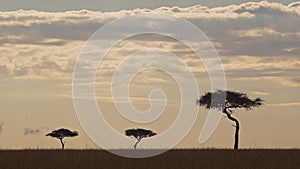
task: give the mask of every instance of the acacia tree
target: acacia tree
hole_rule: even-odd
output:
[[[232,116],[233,112],[233,110],[231,109],[243,108],[247,110],[252,110],[252,108],[258,107],[262,105],[264,101],[260,98],[251,99],[244,93],[231,91],[217,90],[214,92],[208,92],[201,96],[201,98],[196,101],[197,105],[205,107],[207,109],[218,109],[222,111],[227,117],[231,121],[235,122],[235,125],[233,125],[235,128],[235,134],[234,139],[235,137],[234,149],[238,149],[240,124],[238,120]]]
[[[60,140],[62,147],[62,149],[64,149],[65,143],[63,142],[63,138],[66,137],[73,137],[78,136],[78,132],[76,131],[71,131],[68,129],[60,128],[62,129],[54,130],[50,133],[46,134],[46,136],[50,136],[56,138]]]
[[[133,148],[134,147],[135,150],[138,144],[142,139],[147,137],[151,137],[157,134],[153,132],[154,131],[138,128],[136,129],[131,129],[125,130],[125,135],[130,137],[131,136],[135,137],[137,140],[138,141],[134,144]]]

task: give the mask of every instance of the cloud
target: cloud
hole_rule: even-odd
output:
[[[0,12],[0,26],[21,26],[28,27],[40,24],[44,24],[51,25],[57,23],[69,24],[70,25],[75,24],[75,25],[91,23],[106,23],[112,20],[120,17],[125,16],[143,13],[152,12],[165,13],[189,19],[193,18],[200,19],[227,19],[246,18],[250,18],[256,16],[256,13],[265,13],[275,11],[280,13],[284,13],[300,15],[300,11],[299,2],[292,3],[287,6],[277,3],[272,3],[265,1],[259,2],[250,2],[239,5],[232,5],[223,7],[209,8],[205,6],[197,5],[189,7],[184,8],[176,7],[162,7],[154,9],[153,10],[144,8],[144,9],[123,10],[116,12],[103,12],[84,10],[75,11],[59,12],[48,12],[32,10],[20,10],[8,12]]]
[[[283,103],[269,104],[266,105],[270,106],[289,106],[287,107],[294,106],[300,106],[300,102],[291,102],[287,103]]]
[[[227,77],[232,79],[247,80],[259,80],[264,79],[271,80],[282,85],[293,86],[300,86],[300,80],[299,82],[300,72],[299,68],[300,64],[298,57],[267,57],[243,56],[232,56],[230,57],[223,57],[222,60],[225,71]]]
[[[259,28],[257,29],[244,30],[238,31],[233,31],[233,33],[237,35],[239,37],[256,37],[273,36],[277,36],[282,37],[286,36],[286,34],[278,32],[269,28]]]
[[[287,57],[283,60],[280,59],[280,62],[278,61],[279,59],[275,57],[275,58],[264,57],[246,56],[233,56],[229,57],[225,57],[222,59],[225,69],[230,70],[241,70],[245,69],[258,70],[264,70],[268,69],[271,71],[287,70],[291,70],[299,68],[300,64],[300,60],[297,60],[297,57]]]
[[[286,85],[299,85],[299,67],[300,39],[300,22],[299,17],[300,13],[299,2],[295,2],[288,5],[263,1],[261,2],[250,2],[239,5],[235,5],[213,8],[198,5],[184,8],[174,7],[161,7],[153,10],[145,9],[124,10],[116,12],[101,12],[84,10],[61,12],[47,12],[32,10],[21,10],[9,12],[0,12],[0,77],[27,78],[71,78],[76,58],[79,54],[87,39],[97,30],[107,23],[117,18],[147,12],[160,12],[187,19],[200,28],[209,38],[215,46],[223,61],[227,76],[238,79],[245,78],[264,78],[275,79],[282,82]],[[115,46],[110,55],[101,66],[100,76],[107,80],[112,75],[122,58],[144,47],[154,47],[168,50],[181,57],[190,67],[193,72],[206,73],[202,63],[194,57],[192,51],[171,38],[159,36],[139,36],[130,39]],[[150,27],[166,26],[154,18],[153,22],[145,24]],[[153,80],[161,81],[161,79],[153,77],[143,79],[146,83]],[[187,36],[194,37],[187,32]]]
[[[288,8],[298,10],[300,9],[300,2],[299,1],[297,2],[293,2],[288,5]]]
[[[118,16],[119,15],[113,15],[113,17],[110,16],[105,13],[100,12],[96,12],[85,10],[74,11],[60,12],[47,12],[32,10],[24,10],[20,10],[7,12],[0,12],[0,16],[1,26],[21,26],[28,27],[39,24],[45,24],[49,25],[61,22],[65,24],[80,24],[85,23],[96,22],[100,23],[106,21],[106,19],[111,19]],[[107,17],[102,17],[105,16]]]
[[[274,76],[263,76],[247,77],[234,77],[233,79],[239,80],[241,81],[248,80],[248,81],[250,80],[254,82],[258,83],[262,80],[269,80],[275,83],[280,84],[284,86],[295,87],[300,87],[300,83],[298,82],[293,81],[293,78],[289,77],[284,77],[286,76],[281,77],[277,77],[273,75]]]
[[[259,91],[253,91],[252,93],[256,95],[269,95],[271,93]]]
[[[79,97],[75,99],[90,100],[94,100],[95,98],[98,102],[107,103],[115,103],[113,104],[120,103],[131,103],[133,102],[137,104],[144,104],[147,102],[161,102],[170,101],[167,99],[153,99],[146,97],[134,97],[130,96],[129,98],[123,97],[114,97],[114,98],[111,96],[94,96],[96,97],[89,96],[84,97]],[[73,96],[71,95],[62,94],[58,95],[53,95],[53,97],[60,97],[69,99],[73,99]],[[37,129],[33,131],[37,131],[39,129]]]
[[[39,24],[45,24],[49,25],[61,22],[65,24],[74,24],[97,23],[106,23],[112,20],[120,17],[148,12],[156,12],[165,13],[182,17],[189,18],[227,18],[250,17],[254,16],[247,12],[236,12],[241,6],[233,6],[209,9],[208,7],[204,6],[197,5],[190,7],[185,8],[173,7],[162,7],[152,10],[144,8],[144,9],[123,10],[116,12],[106,12],[104,13],[96,11],[82,10],[77,11],[57,12],[48,12],[32,10],[21,10],[6,12],[0,12],[0,26],[21,26],[28,27]]]
[[[32,45],[17,44],[13,45],[6,45],[0,46],[0,52],[1,50],[0,59],[0,77],[28,78],[57,78],[70,77],[73,71],[73,67],[75,63],[75,60],[83,44],[74,41],[59,47],[54,46]]]

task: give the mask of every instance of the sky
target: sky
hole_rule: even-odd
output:
[[[58,140],[45,137],[46,133],[61,127],[77,130],[80,134],[78,138],[67,138],[66,148],[101,148],[88,137],[81,126],[74,108],[72,92],[72,79],[77,57],[81,54],[90,37],[98,30],[116,19],[151,12],[160,13],[187,20],[201,30],[211,42],[219,56],[225,72],[228,89],[247,93],[251,98],[260,97],[266,101],[262,107],[250,111],[236,110],[234,114],[241,122],[240,144],[241,148],[300,148],[300,135],[296,132],[300,126],[298,122],[300,109],[300,2],[292,1],[193,1],[175,1],[169,0],[161,2],[145,1],[125,1],[113,3],[115,1],[58,1],[54,0],[50,2],[30,0],[22,2],[13,0],[9,1],[1,0],[0,13],[0,127],[0,149],[37,148],[59,148]],[[180,108],[182,90],[192,92],[189,86],[178,86],[174,77],[179,72],[188,70],[164,53],[137,53],[142,49],[162,49],[172,53],[180,58],[194,75],[199,88],[197,96],[211,90],[208,73],[208,67],[183,43],[171,37],[149,34],[129,37],[119,42],[111,48],[97,69],[95,84],[95,93],[99,107],[108,123],[121,134],[128,128],[144,127],[162,133],[172,126]],[[231,148],[233,144],[233,136],[234,128],[228,118],[222,117],[220,124],[210,139],[202,145],[197,140],[209,111],[199,107],[194,124],[184,139],[175,147],[184,148]],[[167,101],[161,116],[153,122],[142,124],[136,123],[124,118],[114,104],[132,104],[140,111],[146,111],[155,101],[161,103],[161,99],[149,99],[149,95],[155,89],[163,90]],[[111,90],[113,73],[120,69],[120,77],[128,80],[128,72],[155,65],[175,71],[172,75],[157,69],[146,69],[136,74],[128,87],[131,102],[120,97],[113,101]],[[97,47],[100,52],[108,49],[107,45],[120,36],[125,28],[115,24],[115,29],[111,29],[108,36],[103,36]],[[151,22],[139,23],[140,27],[149,27],[153,29],[165,29],[172,21],[154,17]],[[204,52],[210,44],[192,38],[198,35],[182,29],[184,36],[192,39],[188,42]],[[195,97],[184,98],[184,102],[194,104]],[[133,54],[132,60],[118,67],[125,59]],[[135,140],[128,138],[127,148],[131,148]],[[129,20],[126,26],[137,25],[133,20]],[[180,76],[181,81],[189,80],[188,76]],[[95,61],[91,59],[85,65],[93,65]],[[197,106],[190,108],[192,113]],[[182,27],[176,27],[170,30],[176,30]]]

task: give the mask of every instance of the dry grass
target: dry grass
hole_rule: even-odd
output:
[[[187,169],[191,169],[195,168],[200,169],[294,169],[300,167],[300,150],[296,149],[286,150],[261,150],[257,149],[251,150],[241,150],[237,151],[231,150],[212,149],[192,150],[183,149],[181,150],[171,150],[158,156],[140,159],[135,159],[120,157],[101,150],[30,150],[0,150],[0,169],[99,169],[148,169],[152,168],[161,169],[174,169],[178,168]]]

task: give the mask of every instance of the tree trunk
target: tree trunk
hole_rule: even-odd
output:
[[[135,143],[133,147],[134,147],[135,150],[137,146],[137,145],[141,140],[143,138],[138,137],[140,138],[137,138],[137,142]]]
[[[62,139],[60,137],[59,141],[60,140],[62,146],[62,150],[64,150],[64,143]]]
[[[235,122],[235,128],[236,128],[235,132],[235,136],[234,139],[235,137],[234,149],[236,150],[238,149],[239,139],[239,134],[240,126],[239,121],[235,118],[231,116],[231,114],[226,110],[228,109],[224,109],[223,112],[224,113],[227,115],[228,119],[229,119],[234,122]]]

